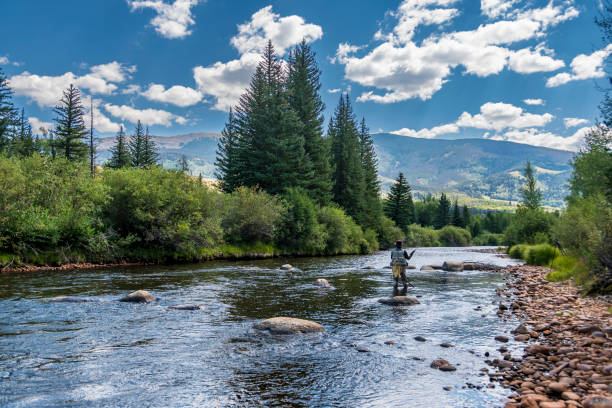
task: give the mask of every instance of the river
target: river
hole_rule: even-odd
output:
[[[205,263],[197,265],[114,268],[83,271],[0,275],[0,406],[17,407],[45,406],[188,407],[272,407],[478,407],[501,406],[507,391],[498,386],[488,389],[489,379],[482,371],[486,351],[499,358],[494,335],[510,332],[517,322],[504,322],[496,316],[498,299],[495,288],[504,284],[504,274],[486,271],[443,272],[407,271],[413,286],[407,294],[418,298],[420,305],[391,308],[376,301],[392,294],[391,271],[382,267],[389,262],[389,251],[370,255]],[[477,261],[507,266],[515,261],[469,248],[419,248],[411,263],[417,267],[446,260]],[[325,326],[325,334],[290,336],[274,336],[252,329],[253,322],[275,316],[289,316],[313,320]],[[148,290],[160,299],[156,304],[125,304],[115,300],[136,289]],[[442,357],[457,367],[457,372],[444,372],[430,368],[431,360]],[[89,297],[96,301],[85,303],[56,303],[48,299],[62,295]],[[167,309],[171,304],[202,303],[204,310],[186,311]],[[321,289],[312,284],[318,278],[327,278],[335,290]],[[304,272],[280,271],[280,264],[291,263]],[[466,383],[486,386],[482,390],[466,387]],[[426,337],[425,343],[414,340],[416,336]],[[443,342],[451,343],[455,347],[441,348]]]

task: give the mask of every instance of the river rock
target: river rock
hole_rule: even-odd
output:
[[[180,304],[178,305],[173,305],[168,307],[169,309],[182,310],[202,310],[205,308],[201,305],[193,304]]]
[[[432,265],[428,265],[430,266],[435,270],[442,270],[443,268],[443,266],[438,264],[430,264]]]
[[[93,300],[88,298],[73,297],[67,296],[60,296],[52,298],[48,301],[55,302],[77,303],[93,302]]]
[[[405,268],[412,270],[416,269],[416,266],[412,265],[407,265],[407,267]]]
[[[372,270],[377,269],[373,266],[367,266],[362,269],[366,270]]]
[[[285,264],[280,267],[281,270],[288,270],[286,271],[291,270],[295,268],[291,265],[289,264]]]
[[[426,342],[427,340],[427,339],[421,336],[418,336],[414,337],[415,340],[421,342]]]
[[[447,372],[456,371],[456,367],[453,366],[449,364],[447,365],[446,365],[439,367],[439,370],[442,371]]]
[[[463,263],[459,262],[449,261],[447,261],[443,263],[442,268],[444,271],[452,271],[454,272],[463,271]]]
[[[421,303],[415,298],[404,296],[395,296],[391,298],[383,298],[378,300],[378,302],[387,305],[397,306],[408,305],[415,305]]]
[[[444,348],[450,348],[454,346],[450,343],[446,342],[439,345]]]
[[[582,402],[583,407],[586,408],[612,408],[612,399],[607,398],[602,396],[594,396],[589,398],[588,398]]]
[[[527,329],[525,325],[522,324],[518,326],[514,331],[515,334],[523,334],[521,335],[529,334],[529,330]]]
[[[312,321],[302,319],[287,317],[273,317],[257,323],[253,327],[260,330],[267,330],[273,334],[288,334],[311,333],[323,332],[326,330],[319,324]]]
[[[143,303],[148,303],[153,302],[157,300],[152,294],[147,291],[143,290],[137,290],[118,300],[122,302]]]
[[[566,384],[559,382],[553,382],[548,385],[549,392],[553,393],[560,394],[567,390],[567,384]]]
[[[324,278],[320,278],[315,281],[314,285],[322,288],[326,288],[330,289],[334,287]]]
[[[433,268],[429,265],[425,265],[420,268],[420,271],[432,271],[435,269]]]
[[[431,368],[433,368],[437,369],[443,366],[448,366],[449,364],[449,362],[443,359],[436,359],[435,361],[434,359],[430,365]]]
[[[499,335],[494,337],[495,340],[500,342],[504,342],[504,343],[509,341],[509,338],[507,336]]]

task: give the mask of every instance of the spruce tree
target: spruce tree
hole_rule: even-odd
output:
[[[84,108],[81,102],[80,91],[71,84],[64,93],[59,105],[54,108],[54,112],[58,115],[55,119],[56,124],[54,132],[55,138],[54,142],[57,149],[57,153],[71,161],[82,160],[86,158],[88,151],[87,146],[84,140],[87,136],[87,130],[84,123]]]
[[[459,209],[458,199],[455,199],[453,206],[452,225],[463,228],[465,226],[464,223],[463,217],[461,216],[460,207]]]
[[[17,121],[17,129],[10,142],[10,154],[19,157],[27,157],[31,155],[36,151],[35,142],[32,132],[32,128],[25,117],[24,109],[22,108],[20,117]]]
[[[235,118],[232,109],[230,109],[228,120],[222,132],[218,145],[215,164],[216,168],[215,175],[220,182],[220,187],[222,191],[230,193],[241,185],[239,169],[238,144],[238,140],[239,136]]]
[[[140,120],[138,119],[134,135],[131,138],[129,145],[130,153],[133,167],[145,168],[145,131]]]
[[[359,133],[361,164],[364,176],[364,195],[363,199],[364,203],[364,221],[367,228],[375,229],[379,224],[380,217],[382,214],[382,206],[380,198],[380,183],[378,179],[378,164],[372,138],[370,134],[364,118],[362,118]],[[414,208],[411,196],[410,199],[412,209],[410,223],[414,221],[412,212]]]
[[[414,206],[410,187],[405,178],[402,172],[400,172],[396,181],[392,186],[388,195],[385,201],[384,209],[385,215],[394,221],[403,231],[407,231],[408,226],[414,222]]]
[[[308,164],[304,150],[304,141],[301,124],[295,112],[289,107],[287,91],[285,85],[285,73],[270,41],[268,42],[262,60],[258,66],[247,91],[241,97],[236,110],[236,120],[239,137],[238,144],[238,160],[239,166],[236,170],[236,179],[241,180],[242,185],[259,187],[272,194],[281,193],[291,187],[306,187],[307,181],[311,179],[312,170]]]
[[[450,201],[444,193],[442,193],[438,202],[438,207],[437,212],[434,223],[435,228],[439,229],[442,228],[450,223],[451,219],[450,209],[451,205]]]
[[[289,54],[287,85],[289,106],[296,114],[302,126],[301,133],[304,140],[304,149],[306,157],[306,165],[312,168],[313,172],[309,173],[310,178],[305,181],[304,189],[312,199],[322,205],[328,203],[331,197],[331,167],[329,161],[329,147],[323,136],[323,112],[325,108],[319,93],[321,87],[320,80],[321,73],[317,64],[314,53],[304,40]]]
[[[111,156],[106,166],[113,169],[118,169],[126,167],[130,167],[132,163],[132,159],[130,153],[128,143],[124,131],[123,126],[120,126],[120,129],[117,134],[115,138],[115,142],[114,146],[110,148]]]
[[[0,68],[0,154],[8,150],[11,139],[14,134],[14,129],[16,122],[16,110],[12,102],[12,91],[8,85],[8,80]]]
[[[464,205],[462,210],[463,224],[464,227],[467,228],[471,225],[471,213],[467,205]]]
[[[537,188],[536,183],[535,177],[533,169],[529,160],[528,160],[525,167],[524,172],[525,182],[523,186],[520,191],[523,199],[522,201],[522,205],[527,208],[533,210],[539,209],[541,205],[542,195],[541,191]]]
[[[181,155],[178,162],[178,169],[183,173],[187,174],[191,174],[191,170],[187,159],[185,155]]]
[[[332,200],[338,204],[362,226],[364,222],[364,194],[365,186],[363,169],[361,163],[359,136],[352,109],[348,95],[341,95],[334,117],[330,120],[328,133],[331,143],[331,156],[334,167],[332,175],[333,184],[332,191]]]
[[[148,126],[147,126],[144,137],[142,159],[142,168],[149,168],[158,164],[159,154],[157,149],[157,145],[150,134]]]

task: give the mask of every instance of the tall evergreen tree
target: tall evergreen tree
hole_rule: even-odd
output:
[[[115,138],[115,142],[114,146],[110,148],[111,156],[108,163],[107,162],[107,167],[115,169],[118,169],[126,167],[130,167],[132,163],[132,159],[130,153],[128,142],[126,139],[126,136],[122,125],[120,128]]]
[[[56,124],[54,133],[55,135],[55,144],[57,148],[57,153],[71,161],[82,160],[87,156],[87,146],[84,141],[87,135],[87,131],[84,121],[84,108],[81,102],[80,91],[71,84],[64,93],[59,105],[54,108],[54,112],[58,115],[55,119]]]
[[[329,124],[328,135],[331,141],[331,151],[332,163],[334,164],[332,193],[333,201],[345,209],[347,213],[355,219],[359,224],[364,225],[364,204],[363,200],[365,187],[363,169],[361,163],[359,136],[348,94],[341,96],[334,115]]]
[[[236,109],[236,119],[239,137],[238,144],[238,161],[240,165],[236,172],[236,176],[245,186],[258,186],[273,194],[280,193],[291,187],[306,187],[307,181],[311,179],[312,170],[307,161],[304,150],[304,139],[302,133],[302,126],[295,112],[289,107],[283,68],[270,41],[265,49],[263,57],[252,78],[250,86],[242,96]]]
[[[2,70],[0,68],[0,154],[8,150],[11,138],[14,134],[14,129],[16,122],[16,116],[17,112],[12,102],[12,91],[8,85],[8,81]]]
[[[35,152],[36,148],[31,126],[25,117],[25,110],[22,108],[20,117],[17,121],[17,128],[10,142],[10,154],[20,157],[27,157],[31,155]]]
[[[453,206],[452,225],[463,228],[464,226],[465,228],[463,217],[461,216],[460,207],[459,209],[458,199],[455,199]]]
[[[467,205],[464,205],[462,210],[463,224],[464,227],[467,228],[470,226],[471,222],[471,213]]]
[[[129,145],[130,153],[133,167],[145,168],[145,131],[143,126],[140,120],[138,119],[134,135],[130,138]]]
[[[384,209],[385,215],[393,220],[403,231],[407,231],[407,227],[414,222],[414,204],[412,199],[411,190],[402,172],[400,172],[396,181],[392,186],[385,202]]]
[[[241,185],[240,174],[239,154],[238,147],[239,138],[237,126],[233,111],[234,110],[230,109],[228,120],[222,132],[218,145],[215,164],[216,166],[216,171],[215,175],[220,182],[221,189],[225,192],[230,193]]]
[[[185,155],[181,155],[178,162],[178,169],[182,172],[187,174],[191,174],[191,170],[187,159]]]
[[[520,191],[523,199],[521,204],[525,207],[529,209],[536,210],[540,208],[541,204],[542,196],[541,191],[537,187],[535,178],[534,171],[529,160],[528,160],[525,167],[524,172],[525,181],[524,185]]]
[[[90,173],[92,177],[95,175],[95,156],[94,133],[94,122],[93,101],[90,95],[90,124],[89,145],[89,149],[90,169]]]
[[[379,225],[380,216],[382,215],[382,206],[380,198],[380,183],[378,179],[377,159],[373,141],[368,128],[365,122],[365,118],[362,118],[359,133],[361,164],[363,170],[364,180],[364,194],[363,198],[364,204],[364,221],[366,227],[374,229]],[[411,224],[414,220],[414,206],[410,195],[411,211]]]
[[[307,165],[313,169],[310,179],[305,181],[304,190],[319,204],[327,204],[331,197],[331,168],[329,160],[329,147],[323,136],[323,112],[325,108],[320,96],[320,71],[314,53],[304,40],[289,54],[287,85],[289,106],[296,114],[302,125],[301,132],[304,142],[304,149],[306,156]]]
[[[451,204],[446,195],[442,193],[439,200],[437,213],[435,218],[434,225],[437,229],[443,228],[444,226],[449,225],[451,221],[451,217],[450,210]]]
[[[157,145],[150,134],[148,126],[147,126],[144,137],[142,159],[142,168],[149,168],[158,164],[159,155]]]

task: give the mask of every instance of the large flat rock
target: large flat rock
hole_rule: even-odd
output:
[[[442,268],[445,271],[454,271],[458,272],[463,271],[464,267],[462,262],[447,261],[443,263]]]
[[[383,304],[395,306],[408,305],[413,305],[420,304],[420,302],[415,298],[410,297],[406,296],[395,296],[391,298],[383,298],[378,300],[378,302]]]
[[[312,333],[322,332],[326,330],[319,324],[312,321],[302,319],[287,317],[273,317],[257,323],[253,327],[260,330],[266,330],[273,334],[289,334]]]
[[[137,290],[118,300],[122,302],[141,303],[148,303],[153,302],[157,300],[152,294],[144,290]]]

